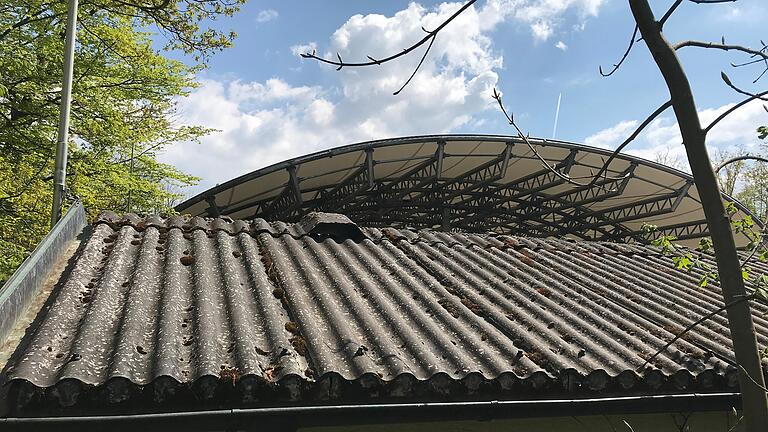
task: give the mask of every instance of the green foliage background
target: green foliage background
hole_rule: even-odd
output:
[[[768,164],[763,162],[745,161],[737,161],[727,165],[718,173],[721,189],[738,200],[763,221],[768,221]],[[717,166],[721,163],[734,157],[748,154],[743,149],[732,152],[721,152],[715,156],[713,165]],[[757,129],[758,138],[765,140],[768,136],[768,127],[760,125]],[[765,145],[757,155],[765,158]]]
[[[179,124],[176,119],[177,101],[195,87],[194,75],[204,66],[210,55],[229,46],[235,35],[221,33],[207,27],[207,23],[235,13],[244,0],[192,0],[172,1],[144,0],[134,3],[117,0],[82,0],[80,4],[74,76],[67,181],[71,195],[80,198],[92,215],[104,209],[120,211],[168,211],[179,186],[193,184],[197,179],[157,161],[156,154],[165,147],[179,141],[194,141],[210,131],[200,127]],[[47,232],[52,198],[52,176],[58,120],[67,6],[65,1],[17,0],[0,5],[0,284],[6,279]],[[167,51],[183,52],[190,61],[185,63],[167,58]]]

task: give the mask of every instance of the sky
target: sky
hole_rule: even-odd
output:
[[[440,32],[428,57],[410,84],[398,95],[391,94],[406,81],[423,55],[423,48],[390,64],[365,68],[345,68],[340,71],[298,55],[309,50],[330,58],[339,53],[346,61],[380,58],[399,51],[425,36],[422,28],[433,29],[459,8],[463,3],[354,0],[324,1],[250,1],[234,18],[214,22],[216,28],[238,32],[234,47],[212,57],[209,67],[198,75],[199,86],[179,102],[179,123],[208,126],[217,130],[197,143],[178,143],[166,149],[160,159],[202,179],[199,184],[182,191],[188,197],[243,174],[295,156],[362,141],[414,135],[447,133],[514,134],[490,96],[497,87],[522,130],[534,137],[558,139],[613,149],[645,118],[670,97],[644,43],[637,43],[620,69],[611,77],[601,77],[597,67],[609,70],[625,50],[634,26],[626,0],[480,0]],[[672,42],[689,39],[720,41],[754,47],[767,38],[768,4],[765,0],[741,0],[736,3],[706,5],[684,2],[665,26],[665,36]],[[690,79],[703,124],[745,97],[735,93],[720,80],[724,70],[735,84],[750,91],[765,90],[768,76],[754,84],[761,66],[734,69],[730,63],[749,60],[744,54],[688,47],[678,52]],[[712,151],[759,151],[756,126],[768,123],[768,114],[759,101],[749,104],[712,130],[707,140]],[[626,152],[652,160],[661,158],[685,169],[684,150],[671,111],[653,122]],[[651,0],[656,16],[661,16],[672,1]],[[555,137],[554,123],[558,97],[562,100]]]

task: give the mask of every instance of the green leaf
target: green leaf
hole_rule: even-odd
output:
[[[702,251],[702,252],[707,251],[711,249],[713,244],[711,238],[707,237],[699,239],[699,246],[698,244],[697,250]]]
[[[75,60],[71,130],[75,141],[70,143],[68,186],[70,191],[81,199],[92,216],[105,209],[121,212],[172,212],[172,203],[180,197],[181,188],[195,183],[197,179],[157,160],[156,155],[165,148],[179,142],[194,142],[211,130],[198,126],[177,124],[178,104],[197,84],[194,77],[211,54],[231,45],[231,34],[207,27],[217,18],[235,13],[243,0],[175,0],[158,9],[134,6],[129,2],[106,0],[97,4],[82,3]],[[0,128],[0,281],[5,280],[47,232],[51,198],[50,181],[46,179],[52,171],[59,112],[56,97],[61,84],[63,61],[66,2],[27,0],[10,3],[0,15],[0,29],[13,29],[0,36],[0,109],[4,114]],[[173,58],[200,56],[201,62],[197,63],[188,58],[177,60],[166,56],[165,48],[176,51]],[[24,25],[16,25],[22,16],[36,16]],[[154,29],[163,29],[163,34],[153,33]],[[156,0],[145,4],[162,4]]]

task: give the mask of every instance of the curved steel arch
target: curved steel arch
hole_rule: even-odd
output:
[[[542,165],[523,141],[516,137],[492,135],[430,135],[362,142],[294,158],[251,172],[205,191],[177,206],[178,212],[209,216],[227,216],[244,219],[257,217],[292,222],[311,211],[341,212],[362,225],[466,230],[543,237],[571,237],[592,240],[645,241],[641,228],[644,223],[659,225],[659,231],[689,242],[709,234],[692,177],[688,174],[654,162],[623,154],[612,162],[606,177],[589,187],[570,184]],[[529,139],[540,155],[561,172],[577,177],[586,177],[597,171],[611,151],[563,141]],[[724,200],[734,201],[742,216],[750,214],[748,209],[724,194]],[[746,237],[736,241],[745,245]]]

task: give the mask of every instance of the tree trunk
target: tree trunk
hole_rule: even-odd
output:
[[[630,7],[643,38],[667,84],[691,169],[708,224],[713,243],[724,300],[728,303],[747,295],[742,277],[741,267],[730,225],[730,220],[723,204],[715,173],[712,167],[705,143],[706,135],[701,126],[689,81],[674,49],[664,37],[647,0],[629,0]],[[764,391],[756,386],[744,372],[748,373],[758,384],[765,386],[755,335],[749,302],[740,302],[727,310],[727,314],[736,362],[745,369],[739,371],[739,379],[746,432],[765,431],[768,426],[768,400]]]

